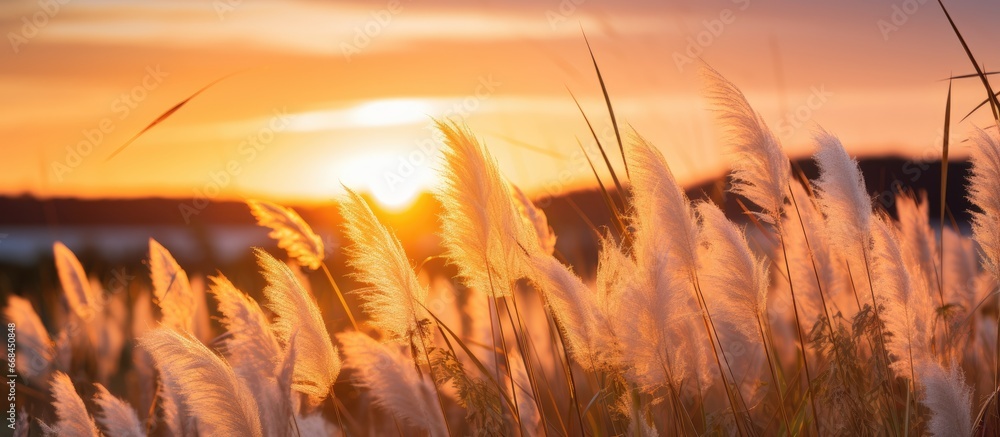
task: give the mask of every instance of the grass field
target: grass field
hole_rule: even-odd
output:
[[[611,223],[588,229],[601,241],[595,271],[574,271],[556,245],[561,230],[551,227],[543,209],[507,179],[487,145],[459,119],[436,122],[445,144],[437,170],[441,255],[415,260],[367,202],[349,186],[336,202],[341,217],[346,265],[331,266],[327,243],[292,209],[265,200],[247,200],[248,209],[282,251],[245,248],[257,259],[258,269],[190,276],[171,254],[171,241],[148,240],[148,286],[113,293],[61,242],[52,247],[61,298],[43,304],[37,296],[10,295],[5,306],[13,380],[8,429],[19,435],[113,436],[526,435],[885,435],[996,435],[1000,430],[1000,308],[997,297],[1000,269],[1000,102],[954,23],[952,27],[978,74],[962,80],[981,81],[995,124],[967,132],[973,168],[965,192],[975,207],[970,224],[949,220],[946,198],[935,211],[924,193],[896,192],[894,215],[874,201],[857,164],[834,133],[818,129],[813,133],[819,177],[811,180],[789,160],[777,138],[738,87],[709,66],[702,66],[706,95],[727,135],[726,156],[732,168],[727,194],[739,198],[744,214],[729,217],[713,201],[689,199],[661,152],[638,133],[615,122],[612,100],[604,93],[616,140],[603,143],[590,163]],[[947,169],[952,96],[950,87],[944,106],[942,162]],[[259,275],[266,287],[241,291],[232,279]]]

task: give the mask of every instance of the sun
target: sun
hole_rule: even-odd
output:
[[[408,167],[406,172],[401,172],[398,166],[400,160],[396,154],[386,152],[361,154],[341,161],[334,174],[338,175],[339,182],[357,192],[369,194],[381,209],[394,212],[401,212],[407,210],[421,194],[430,190],[434,184],[435,178],[433,170],[425,166],[413,168]]]
[[[423,191],[417,187],[413,186],[405,187],[389,188],[382,185],[376,185],[368,187],[371,189],[370,193],[379,205],[385,209],[398,212],[408,209],[416,200]]]

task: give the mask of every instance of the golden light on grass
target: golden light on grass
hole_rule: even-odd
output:
[[[41,285],[7,297],[9,372],[20,376],[7,422],[48,435],[212,435],[271,436],[371,435],[652,436],[997,435],[1000,369],[1000,309],[995,301],[1000,275],[1000,136],[1000,107],[986,75],[977,65],[997,127],[972,130],[967,194],[972,212],[966,229],[959,224],[933,223],[929,196],[894,190],[894,208],[874,201],[868,171],[835,136],[817,126],[811,131],[815,171],[803,171],[740,88],[709,67],[704,68],[718,124],[728,131],[724,156],[732,170],[711,196],[697,197],[674,174],[675,161],[614,114],[611,95],[591,54],[610,126],[599,135],[598,118],[578,104],[601,160],[581,143],[580,168],[591,170],[601,191],[562,196],[595,235],[582,239],[556,204],[536,204],[507,177],[532,168],[505,155],[495,140],[463,124],[474,116],[443,111],[445,99],[375,98],[303,113],[291,131],[354,131],[349,147],[325,141],[308,166],[288,166],[296,174],[320,179],[289,183],[325,196],[338,206],[339,219],[262,200],[246,200],[250,212],[283,252],[246,248],[257,262],[254,268],[221,262],[208,290],[215,302],[205,301],[205,266],[188,266],[166,249],[184,244],[150,239],[143,276],[120,291],[107,291],[101,264],[57,241],[38,267]],[[378,213],[408,211],[397,216],[416,224],[416,233]],[[724,192],[739,198],[731,204],[716,200]],[[412,206],[429,191],[435,199]],[[972,64],[977,62],[955,28]],[[597,254],[595,263],[572,261]],[[154,120],[167,120],[179,105]],[[414,219],[430,209],[434,217]]]

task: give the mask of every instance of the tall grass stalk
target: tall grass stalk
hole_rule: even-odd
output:
[[[792,301],[793,319],[806,378],[806,396],[813,414],[813,423],[819,435],[819,417],[812,392],[812,379],[809,368],[806,345],[799,314],[799,305],[790,269],[781,218],[786,193],[790,190],[789,186],[791,166],[776,138],[758,113],[754,111],[740,90],[716,71],[706,66],[703,72],[709,84],[709,94],[716,101],[721,119],[729,130],[731,138],[727,152],[734,157],[733,183],[731,191],[747,198],[763,209],[758,218],[774,225],[782,252]]]

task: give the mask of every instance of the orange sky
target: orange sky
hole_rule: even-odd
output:
[[[575,142],[590,135],[566,89],[572,89],[604,138],[612,139],[600,92],[580,30],[587,31],[620,119],[662,148],[681,180],[691,181],[723,172],[717,129],[700,91],[697,62],[677,66],[686,49],[701,57],[742,88],[793,154],[809,153],[809,130],[813,122],[838,135],[855,154],[899,153],[937,158],[948,74],[970,72],[970,65],[936,3],[922,0],[817,2],[744,0],[615,2],[602,0],[482,1],[405,0],[354,2],[241,0],[159,1],[16,0],[0,5],[0,28],[8,45],[0,48],[0,126],[5,152],[0,159],[0,194],[100,197],[165,196],[238,198],[260,196],[297,200],[324,200],[340,192],[339,183],[373,193],[385,203],[400,203],[434,184],[435,146],[430,117],[461,117],[489,145],[509,179],[537,194],[555,194],[593,180]],[[993,52],[1000,28],[991,24],[1000,14],[997,2],[971,1],[950,5],[953,16],[987,68],[998,63]],[[158,115],[209,82],[234,72],[238,73],[207,90],[110,161],[105,158]],[[981,84],[964,80],[955,87],[955,112],[963,114],[982,98]],[[986,126],[989,118],[975,117],[954,129],[958,140],[974,125]]]

